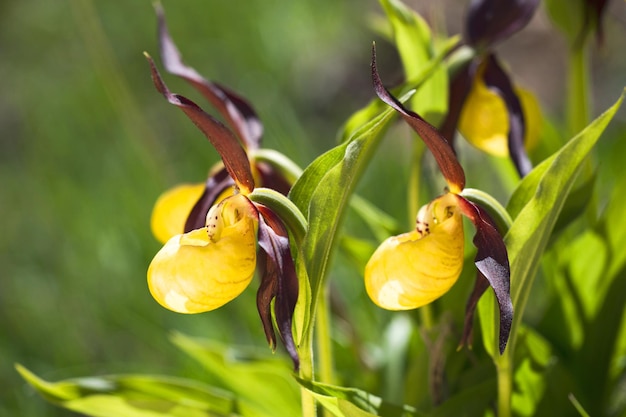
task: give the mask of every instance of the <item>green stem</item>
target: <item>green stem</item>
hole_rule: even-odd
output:
[[[511,401],[513,390],[513,370],[511,357],[507,350],[505,353],[497,358],[495,362],[497,371],[497,388],[498,392],[497,413],[498,417],[512,417],[511,405]]]
[[[317,349],[316,354],[318,372],[316,380],[325,383],[331,384],[335,382],[334,377],[334,367],[332,346],[331,339],[331,318],[328,303],[328,285],[320,290],[317,302],[317,310],[315,318],[316,327],[315,332],[316,337],[315,340]],[[332,414],[324,408],[322,408],[322,415],[330,417]]]
[[[495,222],[499,232],[504,236],[508,231],[513,221],[506,209],[493,197],[481,190],[469,188],[465,188],[460,194],[463,197],[472,202],[476,203],[486,210]]]
[[[283,154],[277,151],[269,149],[257,149],[249,151],[249,157],[259,162],[263,162],[267,163],[278,170],[285,178],[291,184],[295,183],[302,173],[302,169],[290,159]]]
[[[570,49],[569,60],[568,90],[567,111],[567,120],[570,136],[573,136],[585,128],[589,122],[589,78],[586,42]]]
[[[313,359],[313,352],[311,339],[306,335],[305,335],[300,346],[298,352],[300,361],[299,376],[302,379],[308,381],[312,381],[314,372]],[[304,417],[316,417],[317,413],[315,399],[312,393],[303,386],[300,389],[301,393],[302,415]]]
[[[288,228],[291,232],[297,245],[300,247],[307,230],[307,221],[296,205],[284,195],[274,190],[266,188],[256,188],[247,196],[253,201],[264,205],[275,211],[278,216],[283,220]]]

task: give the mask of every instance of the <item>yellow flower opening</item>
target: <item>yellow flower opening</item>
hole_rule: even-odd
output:
[[[418,214],[416,230],[398,236],[390,237],[382,243],[372,256],[365,268],[365,282],[367,293],[376,305],[389,310],[404,310],[417,308],[432,302],[448,291],[457,280],[462,270],[464,251],[464,238],[461,214],[454,195],[447,193],[421,208]]]
[[[200,183],[196,184],[182,184],[174,187],[161,194],[157,200],[153,209],[151,217],[151,229],[154,236],[159,242],[164,244],[171,238],[184,232],[185,224],[190,212],[201,197],[205,189],[205,183]],[[225,191],[220,194],[214,202],[217,204],[226,198],[233,195],[233,187],[228,187]]]
[[[163,307],[179,313],[198,313],[213,310],[236,298],[249,284],[253,277],[256,265],[256,247],[258,223],[258,214],[254,206],[247,197],[237,194],[226,199],[209,211],[206,228],[199,229],[172,237],[155,256],[148,269],[148,283],[151,294]]]
[[[159,197],[153,209],[151,217],[151,229],[155,237],[159,242],[164,243],[174,236],[183,233],[186,220],[193,207],[204,191],[205,185],[202,183],[198,184],[182,184],[168,190]]]
[[[476,78],[463,107],[458,124],[459,131],[467,141],[479,149],[494,156],[503,157],[509,157],[508,141],[509,125],[509,116],[505,103],[500,96],[488,88],[479,74]],[[520,101],[524,115],[526,127],[524,142],[526,149],[532,149],[538,141],[541,117],[541,113],[536,99],[533,94],[517,87],[515,91]]]

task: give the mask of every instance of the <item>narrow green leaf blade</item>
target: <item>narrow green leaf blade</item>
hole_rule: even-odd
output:
[[[227,389],[268,415],[298,415],[301,411],[299,387],[292,375],[292,368],[286,358],[264,354],[255,349],[244,350],[207,339],[189,337],[179,333],[174,333],[171,338],[174,344],[197,361]]]
[[[134,375],[116,375],[70,379],[54,383],[43,380],[22,366],[16,365],[18,373],[47,400],[54,404],[73,411],[95,417],[161,417],[165,416],[182,417],[229,417],[238,415],[253,416],[262,416],[251,411],[241,414],[234,396],[228,392],[191,380],[162,376]]]
[[[540,257],[544,250],[560,212],[583,162],[620,106],[624,97],[624,92],[617,102],[562,148],[535,168],[523,181],[513,195],[509,205],[511,213],[517,215],[505,239],[510,259],[512,296],[515,308],[523,303],[529,292],[533,278],[537,270]],[[518,311],[514,320],[514,329],[521,315]]]

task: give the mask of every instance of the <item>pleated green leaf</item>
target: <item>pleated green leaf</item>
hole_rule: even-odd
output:
[[[171,338],[174,344],[201,364],[220,384],[239,398],[244,400],[266,415],[281,416],[296,416],[301,412],[300,395],[299,387],[292,375],[292,367],[286,357],[270,356],[267,350],[250,349],[246,350],[207,339],[189,337],[176,332]]]
[[[624,92],[616,103],[596,119],[585,129],[554,154],[539,165],[523,180],[514,192],[508,205],[508,210],[515,220],[505,238],[511,265],[511,291],[514,307],[523,306],[528,295],[542,255],[561,211],[583,163],[623,101]],[[513,329],[521,318],[521,312],[516,312]]]

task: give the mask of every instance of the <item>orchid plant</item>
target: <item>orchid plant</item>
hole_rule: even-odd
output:
[[[500,417],[536,415],[624,415],[626,399],[619,389],[624,382],[624,323],[615,321],[607,344],[613,357],[594,364],[590,338],[599,335],[595,327],[579,329],[565,312],[545,319],[548,324],[525,322],[533,287],[543,280],[543,286],[581,283],[586,272],[573,269],[580,253],[579,235],[610,252],[626,237],[626,226],[617,235],[606,223],[620,206],[610,201],[602,214],[594,219],[596,199],[582,201],[571,196],[589,191],[589,177],[589,155],[622,103],[623,95],[595,120],[574,126],[576,135],[543,155],[535,149],[547,134],[540,131],[542,114],[533,95],[512,82],[515,73],[498,58],[493,47],[525,28],[539,7],[539,0],[519,0],[510,5],[487,0],[470,1],[463,35],[436,41],[424,19],[398,0],[379,0],[386,15],[388,41],[396,47],[406,75],[403,84],[386,87],[377,67],[376,47],[372,48],[371,72],[374,100],[348,119],[339,135],[342,141],[302,170],[281,152],[261,148],[262,124],[251,104],[238,93],[205,78],[185,63],[167,28],[163,10],[157,4],[160,56],[166,72],[184,79],[210,102],[223,122],[186,97],[170,91],[151,56],[146,54],[154,86],[167,101],[182,110],[218,152],[221,161],[210,169],[207,181],[176,186],[157,199],[151,221],[153,234],[163,245],[147,268],[148,289],[157,302],[173,312],[191,314],[210,312],[235,299],[259,277],[256,306],[267,342],[276,356],[231,360],[235,347],[177,334],[172,342],[199,361],[220,385],[163,376],[122,375],[82,378],[50,384],[19,365],[21,375],[50,401],[74,411],[92,416],[385,416],[496,415]],[[407,184],[408,206],[416,222],[404,228],[359,194],[358,184],[377,154],[397,116],[411,130],[411,177],[392,179]],[[372,312],[369,317],[386,317],[385,323],[349,323],[340,275],[334,267],[342,255],[352,257],[363,280],[360,286],[372,302],[354,307]],[[604,280],[606,312],[596,299],[595,314],[586,315],[586,323],[596,323],[623,304],[625,258],[607,255],[597,274]],[[572,40],[573,55],[587,47],[593,28],[602,38],[601,21],[606,2],[582,1],[578,22],[557,22]],[[465,178],[471,169],[493,170],[492,176],[510,176],[510,172],[492,158],[501,158],[517,172],[506,206]],[[586,381],[581,370],[568,369],[558,350],[565,343],[548,329],[560,320],[583,335],[574,350],[582,367],[592,368],[602,381]],[[376,361],[354,336],[349,348],[360,360],[342,362],[333,336],[341,319],[354,335],[366,331],[369,338],[388,341],[380,344]],[[570,115],[586,117],[585,77],[573,77]],[[473,152],[461,136],[483,153],[481,166],[464,167],[464,153]],[[374,232],[366,238],[357,235],[344,221],[355,216]],[[571,289],[556,295],[565,307],[584,297]],[[432,160],[444,181],[424,179]],[[472,224],[474,249],[465,236],[464,216]],[[568,6],[555,0],[548,2],[552,12]],[[474,275],[473,289],[465,283]]]

